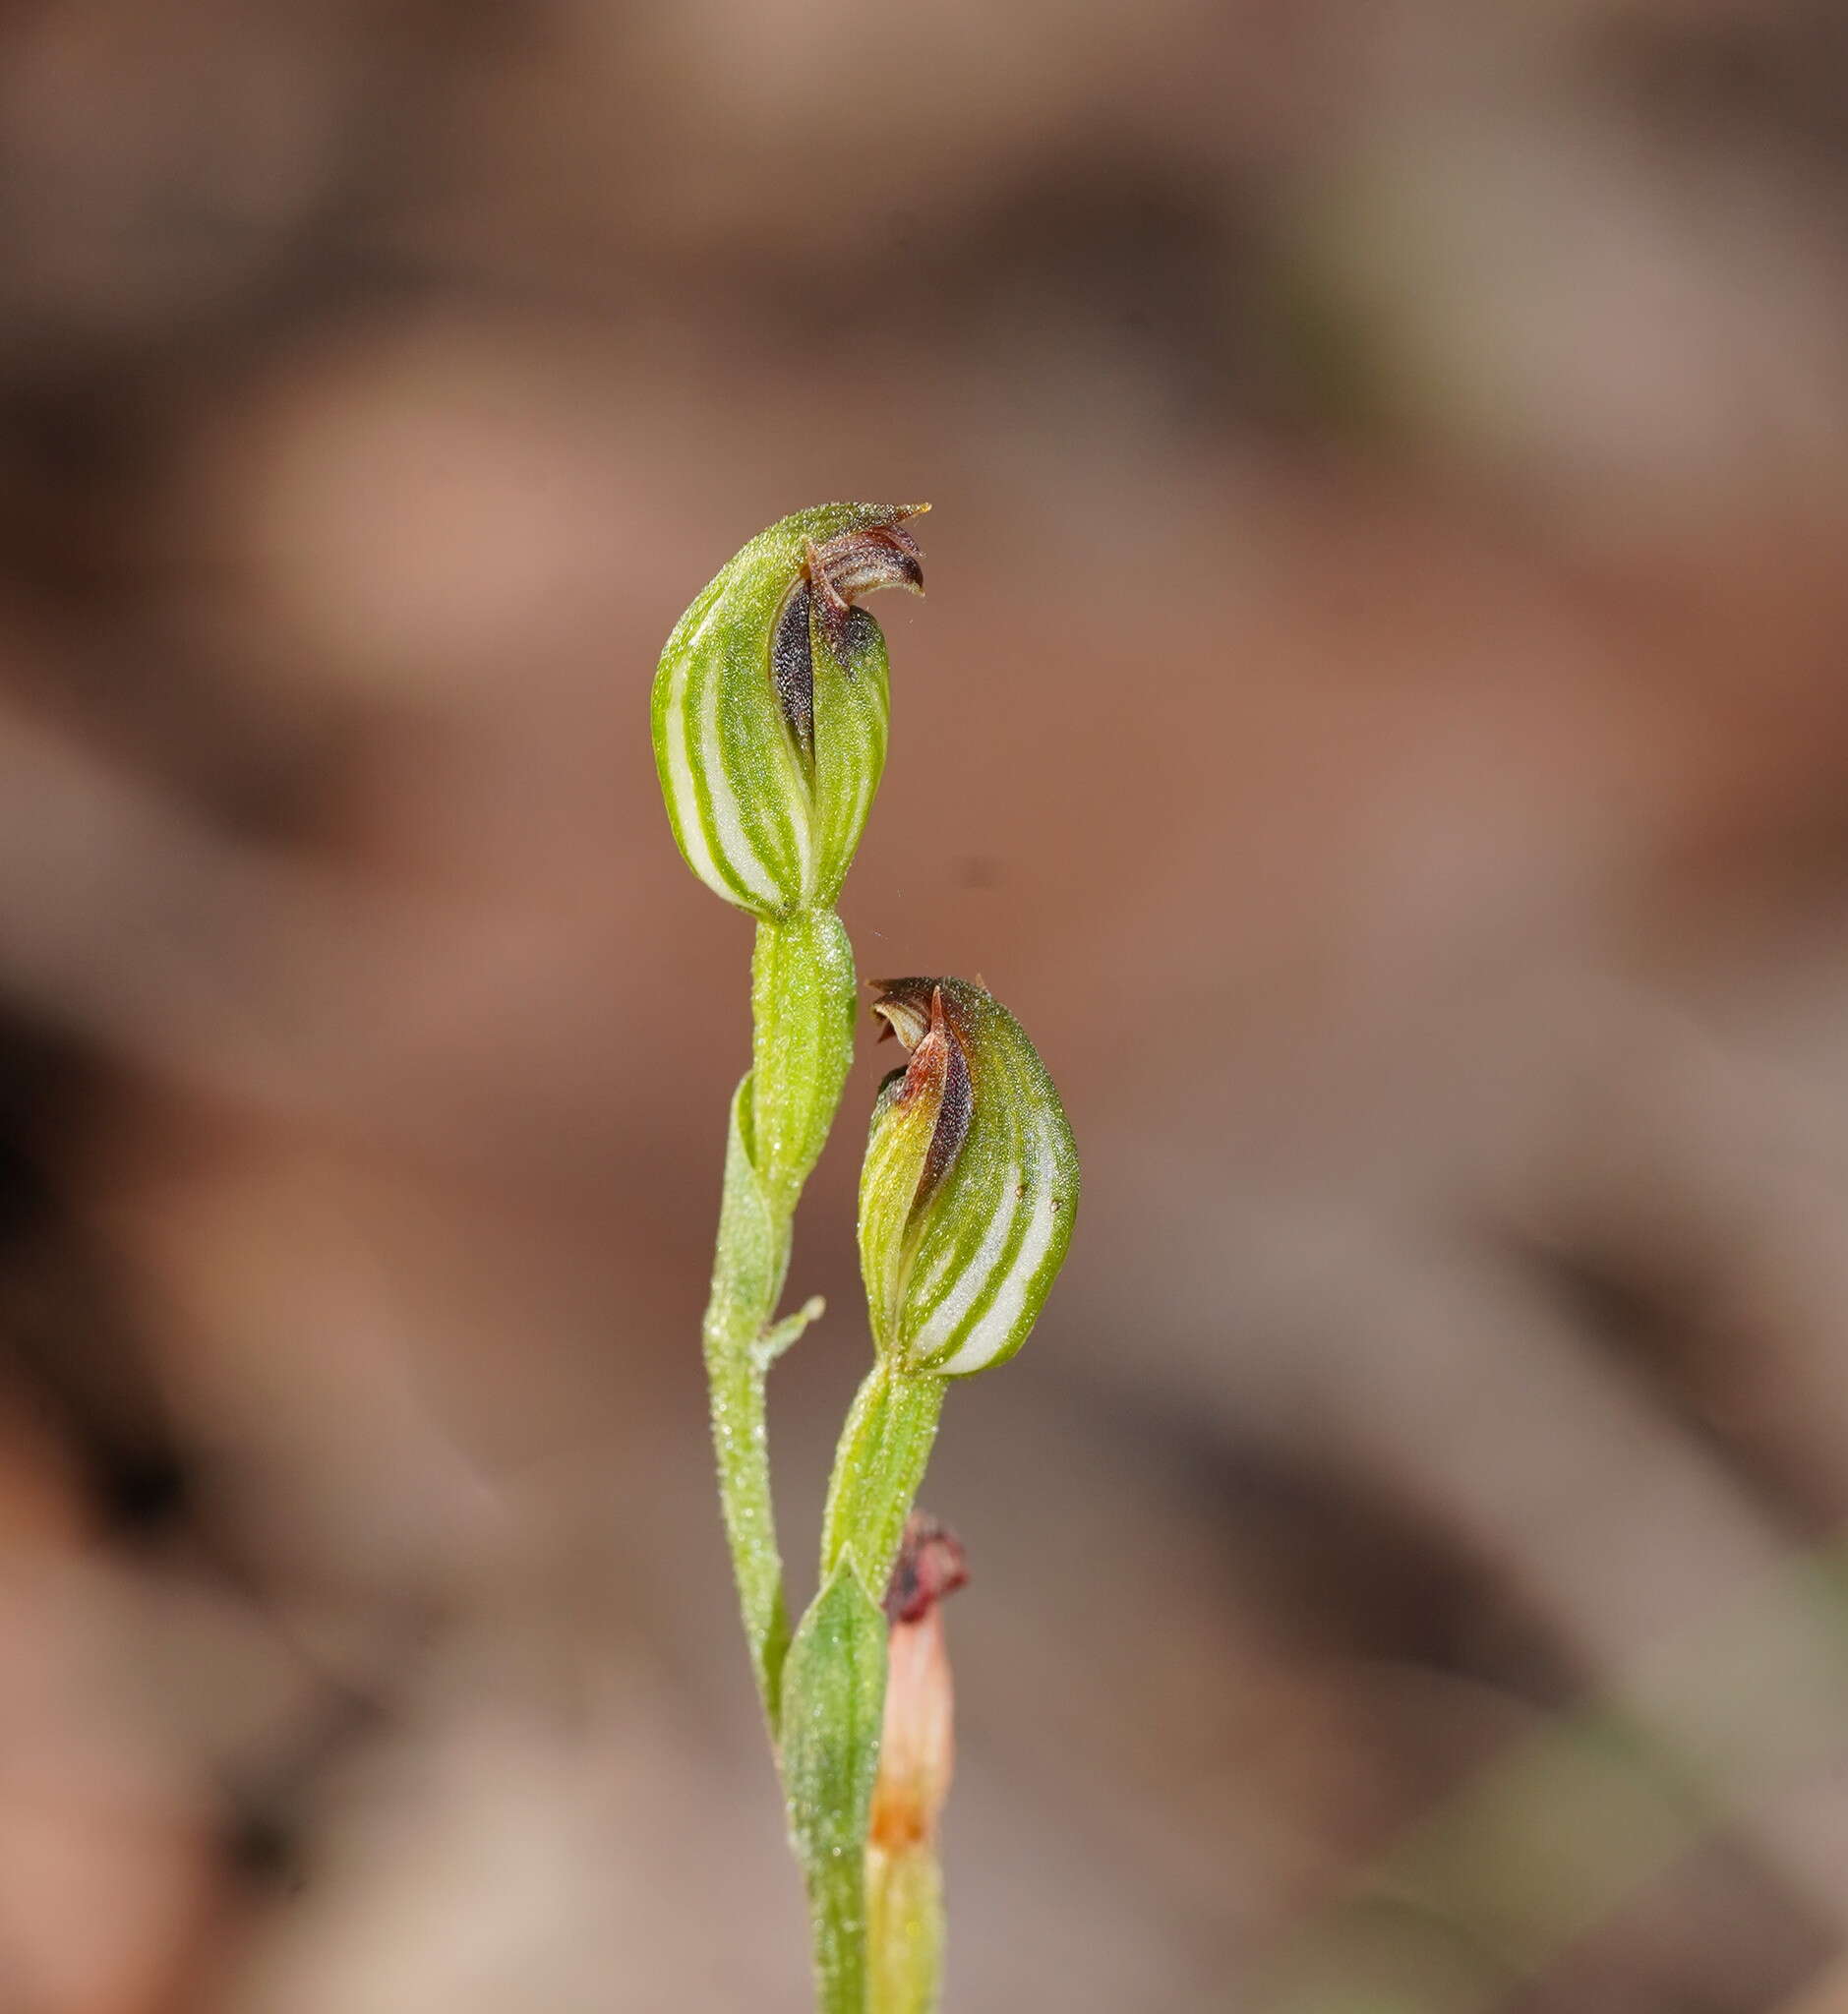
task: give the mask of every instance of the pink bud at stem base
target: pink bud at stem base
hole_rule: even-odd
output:
[[[938,2001],[943,1941],[943,1910],[936,1834],[954,1769],[953,1689],[940,1602],[967,1579],[963,1550],[951,1532],[916,1512],[910,1517],[886,1601],[890,1626],[879,1770],[872,1798],[866,1868],[868,1933],[869,2014],[931,2014]]]

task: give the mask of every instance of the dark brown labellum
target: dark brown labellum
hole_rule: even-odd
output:
[[[888,526],[840,534],[822,544],[806,542],[804,570],[783,603],[771,634],[770,669],[777,699],[803,764],[812,777],[814,762],[814,625],[817,622],[837,662],[850,674],[873,634],[871,620],[853,605],[859,596],[888,585],[923,593],[922,553],[917,541],[897,523]]]
[[[921,547],[899,522],[890,525],[840,534],[820,545],[807,544],[804,569],[813,592],[816,617],[833,652],[844,662],[850,662],[853,651],[850,617],[854,602],[861,596],[882,587],[898,586],[920,594],[924,590]]]
[[[813,597],[807,581],[800,578],[785,602],[772,635],[771,670],[779,704],[805,765],[812,771],[814,755],[813,726],[814,677],[810,624]]]

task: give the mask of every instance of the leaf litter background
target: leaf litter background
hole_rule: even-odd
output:
[[[695,588],[760,523],[825,496],[927,497],[928,603],[881,602],[895,655],[895,757],[845,906],[864,970],[978,972],[1027,1019],[1066,1089],[1089,1178],[1071,1268],[1027,1354],[953,1399],[927,1499],[969,1541],[976,1580],[952,1611],[963,1756],[950,1832],[953,2009],[1818,2013],[1848,2002],[1848,1640],[1831,1550],[1848,1497],[1848,582],[1846,34],[1836,9],[1750,0],[846,6],[103,5],[32,0],[0,28],[0,2004],[10,2014],[525,2014],[805,2005],[801,1927],[710,1507],[696,1342],[727,1095],[744,1058],[746,935],[672,855],[644,738],[654,652]],[[800,1225],[795,1289],[833,1303],[774,1385],[790,1554],[804,1581],[828,1444],[862,1361],[850,1207],[870,1053]]]

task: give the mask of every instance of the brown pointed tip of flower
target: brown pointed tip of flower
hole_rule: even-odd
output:
[[[930,980],[907,979],[875,982],[880,994],[872,1009],[898,1037],[911,1057],[895,1101],[908,1106],[922,1099],[932,1101],[935,1117],[915,1195],[915,1207],[925,1202],[959,1155],[973,1120],[974,1099],[967,1055],[946,1011],[942,985]]]
[[[946,1021],[941,987],[932,988],[929,1033],[914,1051],[901,1097],[911,1094],[915,1078],[920,1095],[933,1089],[937,1098],[937,1116],[916,1193],[916,1204],[924,1204],[954,1162],[967,1137],[973,1117],[973,1094],[965,1051]]]
[[[909,1625],[921,1622],[930,1609],[969,1582],[967,1552],[952,1530],[924,1512],[914,1510],[909,1519],[884,1601],[885,1612],[890,1623]]]
[[[901,522],[907,519],[928,513],[933,506],[927,502],[894,506],[894,522]]]

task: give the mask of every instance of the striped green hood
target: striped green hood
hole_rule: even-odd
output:
[[[833,906],[857,846],[884,766],[889,719],[888,662],[882,631],[856,599],[885,585],[923,591],[920,548],[903,524],[925,507],[837,502],[794,514],[753,538],[692,603],[667,642],[653,685],[652,730],[657,763],[674,835],[689,866],[715,893],[763,918]]]

